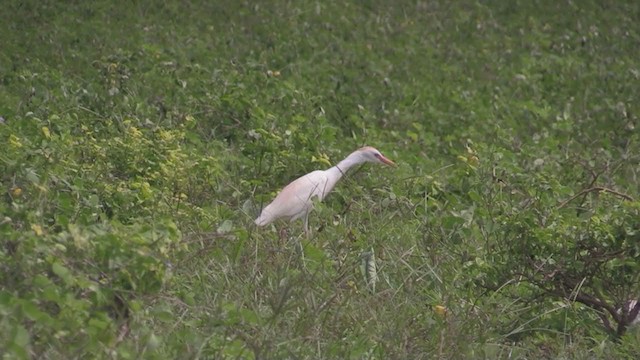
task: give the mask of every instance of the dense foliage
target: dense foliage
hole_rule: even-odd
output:
[[[640,353],[640,332],[631,325],[640,307],[640,246],[638,95],[640,91],[640,6],[634,1],[443,1],[273,2],[110,2],[8,1],[0,35],[0,192],[0,352],[9,358],[637,358]],[[373,145],[401,165],[396,170],[365,166],[349,174],[311,216],[312,237],[305,240],[300,223],[254,228],[253,218],[283,185],[305,172],[330,166],[361,145]]]

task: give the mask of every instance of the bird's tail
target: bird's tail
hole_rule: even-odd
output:
[[[263,210],[258,218],[256,218],[255,223],[258,226],[263,226],[267,225],[273,221],[272,217],[267,211]]]
[[[255,224],[258,226],[264,226],[268,224],[268,222],[266,218],[264,216],[260,215],[257,219],[256,217]]]

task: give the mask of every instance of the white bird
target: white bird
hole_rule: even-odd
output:
[[[308,236],[308,214],[312,210],[314,197],[322,201],[346,172],[355,165],[366,162],[378,163],[395,166],[395,163],[384,156],[376,149],[372,147],[366,146],[355,151],[336,165],[326,170],[317,170],[307,174],[295,180],[282,189],[273,201],[263,209],[260,216],[254,221],[257,226],[265,226],[280,218],[288,218],[293,221],[304,217],[304,231]]]

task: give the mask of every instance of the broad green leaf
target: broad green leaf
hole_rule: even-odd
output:
[[[230,232],[233,228],[233,223],[232,221],[227,219],[228,220],[224,220],[220,226],[218,227],[217,232],[220,234],[224,234]]]
[[[40,310],[37,305],[29,301],[26,300],[22,302],[22,309],[26,316],[30,319],[34,321],[48,320],[49,316],[49,315]]]
[[[60,277],[67,285],[71,285],[73,282],[73,277],[71,273],[68,268],[67,268],[59,262],[54,262],[52,265],[52,269],[53,273]]]
[[[14,334],[13,342],[17,345],[24,348],[25,347],[29,344],[30,340],[30,336],[27,330],[21,325],[17,325],[15,329],[15,336]]]

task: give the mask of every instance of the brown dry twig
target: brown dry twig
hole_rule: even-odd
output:
[[[628,195],[615,190],[599,186],[594,186],[596,187],[591,187],[583,190],[567,199],[561,202],[558,206],[559,209],[565,207],[568,203],[581,196],[588,193],[597,191],[600,192],[607,192],[622,198],[628,201],[635,201],[632,197]]]

